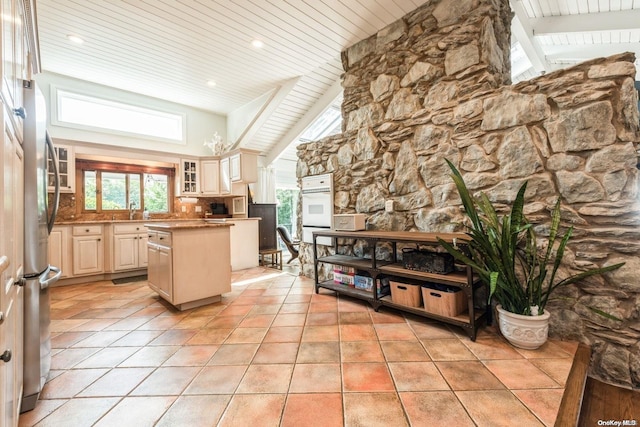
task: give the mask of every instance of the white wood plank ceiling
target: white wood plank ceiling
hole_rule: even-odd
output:
[[[277,103],[257,117],[249,138],[242,141],[242,146],[259,150],[271,161],[276,159],[339,94],[339,82],[342,69],[339,52],[374,33],[429,0],[36,0],[42,65],[43,70],[182,104],[225,115],[266,94],[282,90]],[[518,81],[590,58],[626,51],[640,52],[640,0],[510,0],[515,16],[513,26],[513,80]],[[68,35],[78,35],[86,42],[75,46],[66,39]],[[265,46],[257,50],[250,45],[253,39],[261,40]],[[205,85],[210,80],[217,82],[215,88]],[[291,157],[296,152],[290,149],[285,157]]]

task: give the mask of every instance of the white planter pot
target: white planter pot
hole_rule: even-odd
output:
[[[515,314],[502,309],[501,305],[497,305],[499,328],[504,337],[514,346],[525,349],[537,349],[547,341],[548,335],[550,313],[547,311],[541,315],[530,316]]]

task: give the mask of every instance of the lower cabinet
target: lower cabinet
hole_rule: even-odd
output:
[[[114,225],[113,230],[114,234],[113,239],[113,265],[114,271],[119,271],[143,268],[147,267],[147,231],[145,227],[140,224],[135,223],[131,224],[120,224]]]
[[[61,269],[61,278],[66,278],[71,276],[71,256],[69,240],[69,228],[65,226],[57,226],[50,232],[48,243],[48,257],[50,265],[55,266]]]
[[[73,231],[72,243],[73,247],[73,275],[99,274],[104,272],[104,250],[103,225],[91,225],[89,226],[76,226],[72,227]]]
[[[148,284],[154,290],[163,298],[169,301],[173,300],[172,286],[173,280],[173,276],[172,272],[173,268],[171,247],[159,245],[159,237],[165,237],[164,241],[171,241],[168,239],[169,233],[161,233],[154,231],[148,231],[147,255],[148,259]]]

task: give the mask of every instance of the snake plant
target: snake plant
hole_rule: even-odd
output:
[[[452,172],[452,178],[455,184],[470,222],[467,232],[470,238],[467,252],[440,239],[441,245],[460,262],[470,265],[479,278],[489,286],[489,299],[494,298],[506,311],[523,315],[542,314],[551,294],[556,288],[574,283],[588,277],[614,270],[621,267],[624,263],[584,271],[559,280],[557,274],[564,255],[566,246],[573,232],[573,227],[569,227],[563,236],[559,236],[560,216],[560,197],[551,212],[551,222],[546,247],[538,248],[538,237],[532,225],[524,215],[524,198],[527,186],[526,180],[521,186],[509,212],[500,217],[486,194],[482,193],[477,198],[471,195],[459,171],[450,161],[446,160]],[[532,313],[532,307],[537,307],[537,313]]]

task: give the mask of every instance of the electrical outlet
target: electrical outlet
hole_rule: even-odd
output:
[[[198,213],[202,212],[202,207],[200,206],[196,206],[195,208],[195,212]]]
[[[181,209],[181,210],[184,214],[187,210],[186,206],[182,206]]]

